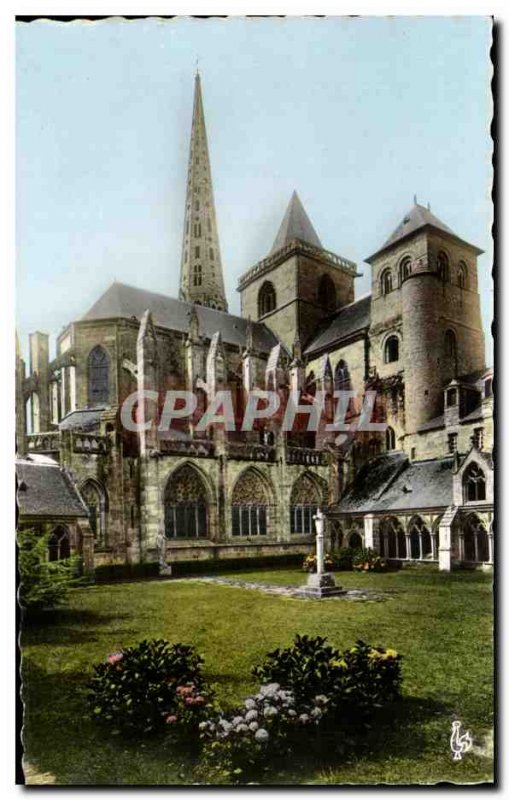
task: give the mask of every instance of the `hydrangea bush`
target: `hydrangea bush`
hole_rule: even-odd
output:
[[[304,560],[302,569],[306,572],[311,573],[315,573],[317,569],[317,561],[316,554],[309,554]],[[335,569],[335,563],[333,557],[328,553],[324,555],[324,567],[326,571],[331,571]]]
[[[171,645],[165,640],[144,641],[135,646],[110,654],[103,663],[94,666],[94,675],[89,685],[89,699],[94,717],[111,728],[114,732],[135,735],[143,735],[163,730],[196,733],[198,724],[207,715],[212,700],[210,691],[206,689],[201,672],[202,659],[191,646],[180,644]]]
[[[367,548],[360,551],[355,554],[352,561],[352,568],[357,571],[372,572],[383,572],[387,570],[387,562],[377,553],[371,549]]]
[[[297,702],[294,693],[274,682],[261,686],[257,694],[247,698],[241,708],[228,715],[220,713],[214,717],[200,723],[199,727],[204,746],[204,761],[209,772],[219,781],[245,782],[252,778],[259,778],[260,770],[276,757],[288,752],[296,738],[318,726],[326,713],[329,700],[325,695],[317,695],[309,705]]]

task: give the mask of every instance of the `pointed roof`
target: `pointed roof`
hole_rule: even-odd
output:
[[[428,227],[432,228],[462,241],[477,252],[479,255],[483,251],[458,237],[448,226],[432,213],[430,209],[417,203],[415,203],[383,245],[372,255],[365,259],[367,263],[387,249],[391,247],[395,244],[421,229]]]
[[[187,180],[187,186],[180,279],[180,295],[182,299],[225,311],[228,309],[224,286],[219,237],[218,233],[203,103],[200,76],[197,71],[195,78],[193,112]]]
[[[323,250],[323,246],[295,190],[292,195],[279,230],[272,247],[270,255],[285,247],[293,240],[298,239]]]

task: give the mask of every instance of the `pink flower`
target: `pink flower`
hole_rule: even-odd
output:
[[[199,695],[195,698],[195,702],[197,705],[201,705],[205,703],[205,699],[203,696]]]
[[[123,659],[124,654],[120,651],[121,652],[117,652],[110,654],[107,658],[107,662],[112,665],[117,663]]]
[[[178,686],[176,690],[177,694],[184,697],[192,694],[194,690],[194,686]]]
[[[168,717],[167,715],[165,722],[168,724],[173,724],[177,722],[177,718],[176,715],[169,715]]]

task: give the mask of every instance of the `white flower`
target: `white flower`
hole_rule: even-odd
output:
[[[224,719],[220,719],[220,724],[224,731],[228,732],[231,731],[232,727],[231,723]]]
[[[249,723],[249,730],[253,732],[255,732],[257,731],[259,726],[257,721],[253,721]]]
[[[246,709],[250,710],[255,709],[257,708],[257,704],[253,698],[247,698],[244,704]]]
[[[318,707],[314,707],[311,712],[311,716],[315,719],[319,719],[322,715],[323,714],[322,710]]]
[[[239,725],[238,725],[236,729],[236,732],[240,733],[244,733],[248,731],[248,726],[244,723]]]
[[[250,709],[245,716],[246,721],[249,722],[254,721],[252,720],[257,720],[258,716],[258,711],[255,709]]]
[[[299,716],[299,721],[304,724],[305,724],[310,721],[308,720],[310,719],[308,714],[304,713]]]
[[[295,710],[293,709],[289,709],[288,712],[287,711],[289,717],[295,717],[297,714]]]
[[[269,718],[276,716],[278,714],[278,710],[274,706],[268,705],[264,710],[264,717]]]
[[[209,727],[209,723],[205,721],[202,721],[198,726],[200,731],[203,731],[208,729]]]
[[[242,716],[235,716],[232,721],[232,725],[235,727],[243,723],[244,723],[244,717]]]
[[[329,701],[329,699],[324,695],[317,695],[314,699],[315,704],[318,705],[326,705]]]
[[[255,740],[259,742],[265,742],[269,739],[269,735],[266,729],[261,728],[256,731],[255,736]]]

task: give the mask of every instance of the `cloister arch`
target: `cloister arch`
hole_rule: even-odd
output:
[[[316,478],[309,473],[305,472],[296,480],[292,488],[290,499],[290,529],[292,534],[313,534],[315,530],[313,518],[323,501],[323,492],[321,487]]]
[[[88,509],[90,526],[97,544],[106,544],[107,528],[108,497],[105,487],[97,480],[89,478],[81,485],[80,490],[81,495]]]
[[[205,479],[198,468],[191,462],[185,462],[177,467],[168,478],[164,495],[165,529],[165,535],[167,539],[178,538],[191,539],[208,537],[209,519],[210,493]]]
[[[232,536],[247,537],[262,536],[267,535],[271,527],[271,514],[274,508],[274,490],[269,480],[257,469],[253,467],[247,467],[240,475],[233,486],[231,498],[231,516]]]
[[[71,546],[69,530],[65,525],[57,525],[52,531],[48,540],[48,559],[50,562],[57,561],[69,558],[71,554]]]

